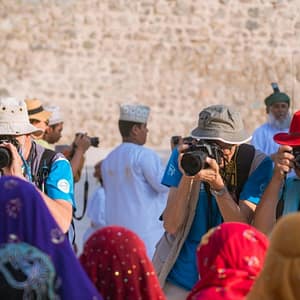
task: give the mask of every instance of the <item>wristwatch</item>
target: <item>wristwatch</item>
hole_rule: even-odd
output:
[[[227,187],[225,186],[219,190],[216,190],[211,188],[210,190],[211,194],[215,197],[219,196],[223,196],[227,191]]]

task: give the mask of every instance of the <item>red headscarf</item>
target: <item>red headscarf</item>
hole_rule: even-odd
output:
[[[198,300],[202,299],[209,300],[237,300],[244,299],[249,291],[256,277],[261,270],[268,245],[268,240],[266,236],[251,226],[243,223],[231,222],[221,224],[221,225],[213,229],[213,231],[204,236],[197,250],[197,260],[199,273],[201,278],[192,290],[187,299],[190,300]]]
[[[104,299],[117,300],[145,300],[143,299],[152,300],[165,299],[155,272],[152,263],[147,256],[145,246],[139,237],[131,231],[125,228],[117,226],[108,226],[97,231],[89,238],[84,247],[83,253],[80,257],[80,262],[97,288],[100,292]]]

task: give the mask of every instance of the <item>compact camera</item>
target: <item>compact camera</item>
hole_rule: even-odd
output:
[[[14,138],[10,136],[1,136],[0,139],[0,169],[10,166],[12,162],[12,155],[11,151],[7,148],[3,146],[1,146],[1,144],[6,143],[10,143],[14,145],[18,150],[20,146],[20,145],[18,141]]]
[[[98,137],[88,137],[90,140],[91,146],[96,147],[98,147],[99,143],[100,142]],[[83,134],[81,133],[76,133],[76,136],[81,135]]]
[[[219,145],[215,143],[205,141],[204,139],[199,141],[195,140],[191,143],[189,143],[189,147],[184,153],[181,160],[181,166],[187,176],[192,176],[196,175],[199,171],[203,169],[208,168],[208,166],[206,162],[206,158],[209,157],[215,159],[220,166],[223,157],[223,153]]]
[[[186,137],[181,138],[183,137],[176,135],[171,137],[171,141],[175,147],[176,146],[179,144],[179,143],[182,138],[182,142],[185,144],[193,143],[191,142],[195,139],[191,137],[190,136]]]
[[[295,167],[300,169],[300,148],[299,146],[297,147],[293,147],[292,154],[293,154],[295,158],[294,159],[294,163]]]

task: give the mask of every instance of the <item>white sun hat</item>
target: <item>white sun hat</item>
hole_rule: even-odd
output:
[[[26,105],[24,101],[16,99],[12,97],[4,97],[0,99],[0,135],[19,135],[35,133],[42,133],[42,130],[30,124]]]

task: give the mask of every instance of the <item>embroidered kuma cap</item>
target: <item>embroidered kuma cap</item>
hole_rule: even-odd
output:
[[[59,124],[64,122],[62,114],[59,106],[51,105],[52,106],[48,105],[50,106],[45,106],[45,110],[51,112],[51,115],[49,119],[49,126]]]
[[[147,106],[135,104],[123,104],[121,105],[120,106],[120,116],[119,120],[123,121],[127,121],[141,123],[147,123],[148,118],[150,110],[151,109]]]

